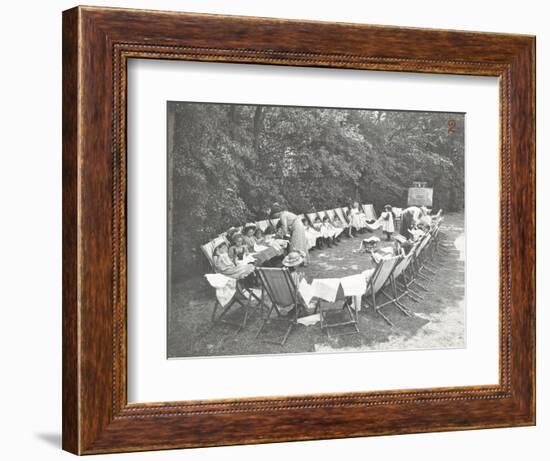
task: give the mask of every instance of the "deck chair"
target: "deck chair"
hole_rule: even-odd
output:
[[[315,221],[315,220],[318,216],[319,215],[315,212],[311,212],[313,213],[306,213],[306,215],[311,225],[313,225]]]
[[[234,326],[238,328],[237,333],[241,331],[246,326],[250,311],[252,300],[252,296],[247,296],[245,292],[239,284],[237,280],[235,286],[235,291],[231,298],[223,304],[220,301],[217,296],[214,305],[211,316],[211,321],[213,325],[222,323]],[[241,319],[233,319],[230,315],[231,309],[238,304],[243,310],[243,315]]]
[[[329,219],[331,223],[334,223],[334,219],[336,215],[334,208],[329,210],[325,210],[324,212],[326,216],[328,216]]]
[[[375,221],[377,220],[377,216],[373,205],[371,204],[363,204],[362,207],[363,211],[365,214],[367,221]]]
[[[351,296],[345,296],[341,285],[336,296],[335,302],[343,302],[341,309],[322,309],[322,302],[320,299],[317,305],[320,315],[321,330],[326,332],[329,338],[343,335],[359,333],[360,331],[358,327],[358,313]],[[352,328],[345,329],[346,326],[351,326]]]
[[[411,283],[417,286],[424,291],[428,291],[427,287],[423,284],[418,281],[419,278],[427,282],[432,280],[421,271],[424,267],[423,259],[424,255],[423,252],[426,246],[431,239],[431,233],[427,233],[418,241],[418,245],[414,249],[414,253],[412,261],[410,265]]]
[[[394,257],[385,258],[380,261],[372,275],[367,282],[367,287],[365,297],[366,307],[372,307],[390,326],[395,327],[391,320],[380,310],[384,307],[392,304],[408,316],[412,315],[403,309],[392,299],[386,301],[382,303],[378,302],[378,298],[381,293],[381,290],[391,283],[390,281],[393,271],[402,258],[402,256],[392,256]]]
[[[433,248],[433,256],[445,257],[453,254],[458,253],[458,251],[445,233],[441,228],[445,217],[440,217],[436,222],[432,231],[433,241],[434,239]]]
[[[412,315],[412,311],[400,301],[405,296],[415,302],[420,302],[423,298],[415,292],[408,283],[407,272],[415,253],[411,251],[407,254],[402,253],[402,258],[396,265],[390,279],[390,283],[391,293],[384,289],[382,289],[384,295],[389,299],[393,300],[400,309],[408,315]]]
[[[257,301],[257,306],[263,309],[263,292],[258,297],[251,288],[245,286],[241,280],[236,280],[236,291],[234,296],[225,306],[221,306],[217,298],[216,299],[211,317],[212,323],[224,323],[236,326],[241,330],[246,326],[253,300]],[[201,246],[201,249],[211,266],[214,272],[218,273],[213,258],[213,251],[222,242],[228,243],[224,237],[217,237],[217,238]],[[231,310],[236,304],[244,308],[244,314],[241,322],[236,322],[227,317]],[[220,308],[224,310],[216,317],[216,314]]]
[[[334,209],[335,216],[336,215],[337,215],[344,226],[348,226],[349,224],[347,217],[342,208],[338,208]]]
[[[347,207],[343,207],[341,208],[343,212],[346,217],[347,218],[349,211],[349,207],[345,206]]]
[[[276,229],[279,222],[280,222],[280,218],[276,218],[269,220],[270,223],[273,228]]]
[[[213,254],[214,250],[219,244],[224,243],[228,243],[228,242],[224,235],[221,235],[216,238],[205,244],[200,247],[202,251],[207,259],[210,265],[215,272],[215,266],[213,258]]]
[[[321,220],[323,220],[326,215],[326,211],[318,211],[317,213]]]
[[[269,220],[265,220],[258,221],[254,224],[263,232],[269,227]]]
[[[296,324],[298,319],[298,312],[301,301],[298,294],[298,290],[293,278],[287,268],[257,268],[262,287],[270,300],[271,304],[256,336],[257,339],[270,325],[277,324],[283,328],[279,328],[281,334],[279,340],[264,338],[260,339],[264,342],[280,345],[284,345],[291,331]],[[294,315],[290,318],[282,317],[279,309],[290,307],[291,305],[294,309]],[[271,317],[273,312],[277,314],[276,318]]]
[[[420,241],[417,241],[404,258],[409,260],[400,267],[396,267],[393,276],[395,287],[398,292],[401,291],[399,294],[399,299],[406,296],[414,301],[418,302],[424,299],[414,288],[419,288],[425,291],[428,291],[423,285],[418,282],[413,265],[413,261],[417,254]]]

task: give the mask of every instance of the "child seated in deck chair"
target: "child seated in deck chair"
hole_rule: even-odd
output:
[[[328,247],[330,247],[333,245],[338,245],[339,238],[340,234],[334,227],[330,222],[329,216],[324,216],[321,226],[321,233]],[[338,234],[338,237],[335,235]]]
[[[305,228],[306,240],[308,245],[308,249],[315,248],[320,248],[320,239],[322,239],[321,233],[313,228],[309,223],[307,219],[303,217],[302,222]]]
[[[333,226],[337,229],[341,229],[342,231],[344,230],[346,226],[344,226],[344,225],[338,216],[339,215],[335,215],[334,218],[333,222]]]
[[[249,253],[253,253],[255,251],[254,248],[257,242],[254,235],[255,234],[256,226],[251,224],[244,226],[243,233],[243,239],[244,243],[246,246]]]
[[[319,232],[320,232],[322,223],[320,217],[316,216],[318,217],[315,217],[313,224],[312,223],[313,228]]]
[[[221,274],[225,275],[234,279],[245,279],[254,273],[255,267],[251,264],[246,264],[236,265],[228,254],[228,246],[226,242],[222,242],[215,248],[214,248],[212,257],[216,271]]]
[[[322,222],[320,217],[316,217],[314,221],[313,226],[314,230],[318,232],[320,236],[317,243],[317,248],[321,248],[326,245],[328,248],[332,247],[332,237],[333,233],[327,228],[329,227],[324,225],[324,218]]]
[[[228,255],[235,265],[246,264],[247,262],[246,260],[249,253],[247,245],[244,243],[244,239],[243,234],[237,233],[232,236],[233,245],[228,249]]]
[[[268,240],[262,231],[258,226],[254,231],[254,235],[255,243],[258,245],[266,246],[269,245]]]
[[[405,239],[397,239],[398,236],[403,237],[399,235],[398,235],[395,240],[396,249],[395,252],[397,254],[403,254],[403,257],[404,256],[408,255],[414,246],[414,244],[411,240]]]

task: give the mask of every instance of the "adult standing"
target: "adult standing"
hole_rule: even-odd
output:
[[[410,230],[416,227],[420,221],[422,217],[427,216],[427,211],[425,207],[410,206],[404,210],[402,214],[401,221],[400,234],[409,239],[413,239],[413,236]]]
[[[278,203],[274,203],[271,208],[272,216],[280,219],[281,226],[285,235],[290,234],[289,251],[297,251],[302,253],[304,258],[304,267],[309,264],[308,244],[306,236],[306,230],[300,218],[293,213],[286,210]]]

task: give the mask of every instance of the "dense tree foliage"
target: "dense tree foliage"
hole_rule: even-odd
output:
[[[181,274],[203,262],[199,246],[231,226],[265,218],[269,207],[275,200],[299,213],[343,206],[354,200],[373,204],[378,211],[387,203],[400,207],[406,206],[407,189],[416,181],[426,181],[434,190],[434,207],[450,211],[462,209],[464,205],[464,117],[460,114],[403,111],[359,110],[188,103],[170,103],[168,108],[169,144],[173,259]]]

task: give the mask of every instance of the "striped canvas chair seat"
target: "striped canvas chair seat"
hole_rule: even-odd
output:
[[[345,213],[343,209],[341,208],[336,208],[335,210],[334,208],[335,215],[337,215],[342,223],[343,224],[345,225],[348,224],[348,221]]]
[[[227,239],[223,236],[220,236],[201,246],[201,249],[208,260],[212,268],[216,271],[216,268],[214,264],[213,256],[213,252],[216,247],[221,243],[227,243]]]
[[[307,213],[306,215],[308,219],[312,225],[314,224],[315,220],[318,216],[317,213],[313,212],[314,213]]]
[[[336,215],[334,209],[330,209],[332,210],[325,210],[324,212],[329,218],[331,222],[333,222]]]
[[[396,266],[399,262],[401,260],[401,256],[393,256],[395,257],[384,258],[379,262],[377,267],[370,280],[367,292],[367,295],[372,294],[376,295],[380,290],[388,281],[392,274]]]
[[[375,221],[377,220],[377,216],[373,205],[371,204],[363,204],[362,207],[365,214],[367,220],[370,221]]]

